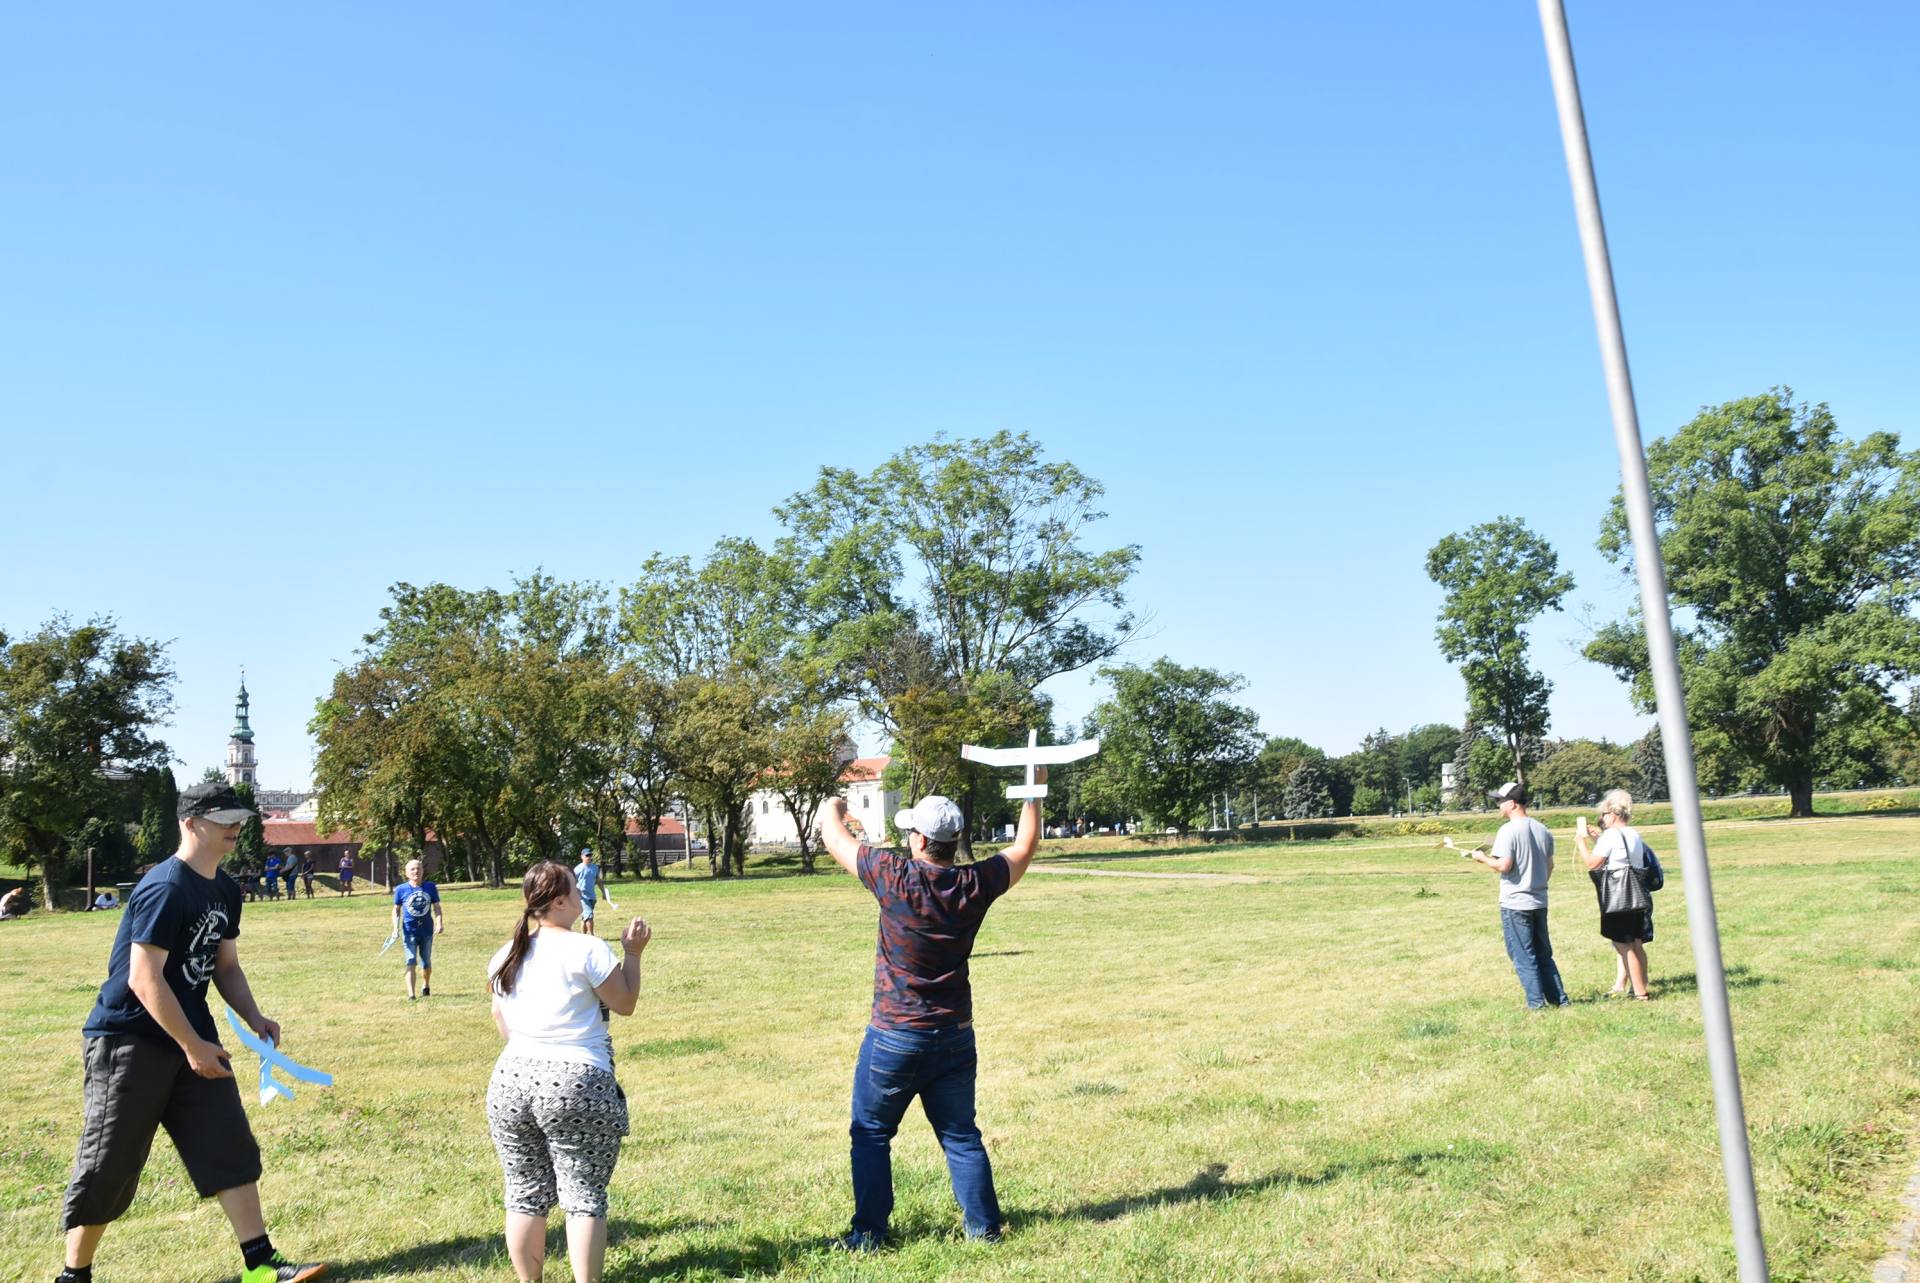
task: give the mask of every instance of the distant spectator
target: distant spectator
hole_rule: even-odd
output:
[[[1615,788],[1603,797],[1599,806],[1600,832],[1589,850],[1589,834],[1583,818],[1576,830],[1576,846],[1599,892],[1604,898],[1604,880],[1612,870],[1627,868],[1644,883],[1648,873],[1650,852],[1637,830],[1630,826],[1633,800],[1627,791]],[[1616,980],[1608,996],[1631,996],[1637,1000],[1648,1001],[1648,960],[1643,946],[1654,938],[1651,902],[1645,910],[1601,914],[1600,933],[1612,943],[1617,953]]]
[[[289,852],[284,858],[282,868],[285,896],[288,901],[292,901],[297,898],[296,891],[296,880],[298,876],[298,862],[293,853]]]
[[[306,898],[310,899],[314,897],[314,880],[316,868],[311,850],[304,853],[299,872],[302,879]]]
[[[112,889],[102,889],[92,903],[92,909],[101,911],[117,909],[120,905],[116,894]]]
[[[353,858],[350,854],[343,854],[338,861],[339,893],[351,897],[353,893],[353,885],[355,873]]]
[[[24,888],[16,887],[6,893],[4,897],[0,897],[0,919],[12,919],[24,917],[30,909],[30,898]]]
[[[580,919],[581,929],[584,933],[595,934],[594,919],[600,871],[595,852],[590,847],[582,849],[578,863],[572,871],[575,883],[580,895],[583,909]]]
[[[281,864],[281,856],[277,852],[268,855],[265,862],[264,873],[265,884],[264,888],[267,898],[279,899],[279,883]]]

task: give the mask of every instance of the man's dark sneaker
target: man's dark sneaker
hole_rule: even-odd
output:
[[[425,997],[430,997],[431,993],[430,987],[423,987],[420,996]]]
[[[302,1283],[322,1277],[329,1267],[324,1263],[298,1264],[288,1261],[283,1253],[276,1251],[268,1261],[258,1266],[245,1270],[242,1276],[242,1283]]]
[[[879,1251],[884,1245],[884,1240],[866,1232],[850,1230],[846,1233],[829,1240],[827,1245],[830,1249],[859,1254],[865,1254]]]

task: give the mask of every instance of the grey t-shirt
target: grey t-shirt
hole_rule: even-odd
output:
[[[1553,835],[1544,825],[1530,817],[1516,816],[1501,827],[1495,838],[1491,854],[1496,863],[1509,855],[1513,861],[1512,869],[1500,875],[1499,904],[1502,909],[1538,909],[1548,907],[1548,883],[1554,847]]]

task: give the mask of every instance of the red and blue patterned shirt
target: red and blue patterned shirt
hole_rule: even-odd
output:
[[[974,939],[990,904],[1008,889],[1011,874],[1006,860],[998,855],[970,864],[941,867],[888,850],[861,846],[857,856],[857,874],[878,900],[881,909],[876,957],[872,1024],[877,1028],[936,1029],[964,1026],[973,1019],[968,962]]]

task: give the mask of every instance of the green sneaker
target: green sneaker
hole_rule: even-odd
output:
[[[297,1264],[287,1260],[283,1253],[276,1251],[270,1260],[258,1266],[245,1270],[241,1278],[243,1283],[301,1283],[322,1277],[329,1267],[324,1263]]]

